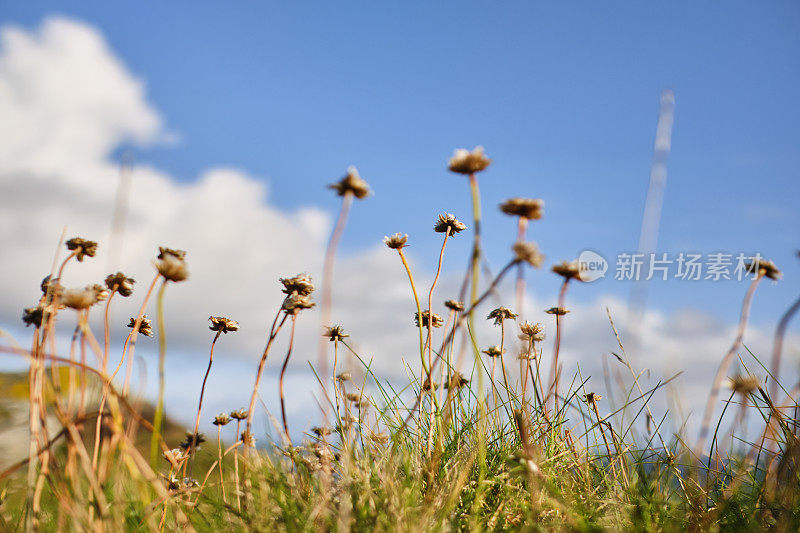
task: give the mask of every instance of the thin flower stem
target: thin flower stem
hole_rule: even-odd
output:
[[[284,381],[285,374],[292,351],[294,342],[296,321],[297,315],[292,313],[291,322],[290,338],[286,356],[282,366],[279,378],[279,391],[280,397],[282,418],[286,439],[291,447],[291,442],[285,408]]]
[[[520,263],[517,267],[516,292],[516,308],[520,323],[524,321],[524,302],[525,286],[524,265]],[[517,241],[522,242],[526,240],[528,221],[527,217],[518,217],[518,224]],[[520,378],[522,382],[523,405],[528,378],[528,372],[526,371],[525,362],[520,359]]]
[[[334,339],[334,357],[332,377],[333,381],[332,380],[335,398],[336,415],[337,419],[340,417],[340,404],[339,391],[337,385],[337,377],[338,349],[338,337]]]
[[[219,465],[220,485],[222,493],[223,503],[227,505],[223,471],[223,460],[221,442],[221,425],[218,425],[218,461]]]
[[[397,250],[407,274],[410,282],[417,310],[417,315],[419,318],[418,323],[420,354],[422,362],[423,368],[425,367],[424,346],[424,341],[422,319],[422,314],[418,296],[413,276],[401,247],[397,249]]]
[[[512,397],[512,393],[509,382],[507,374],[506,367],[504,363],[504,350],[505,342],[504,325],[504,321],[501,321],[501,334],[500,355],[500,359],[504,382],[509,400],[510,402]]]
[[[260,382],[268,355],[271,347],[278,333],[285,322],[288,315],[284,315],[279,325],[278,320],[281,315],[281,310],[279,309],[271,326],[267,343],[259,363],[247,414],[246,425],[246,431],[251,433],[252,425],[252,421]],[[237,422],[237,440],[239,437],[239,425]],[[249,446],[245,443],[246,448],[249,449]]]
[[[237,506],[237,510],[241,513],[241,495],[239,473],[238,448],[234,448],[234,463],[236,492]],[[240,430],[241,420],[237,419],[236,434],[237,443],[240,437]]]
[[[128,394],[132,371],[132,361],[134,357],[135,347],[147,305],[155,287],[161,275],[158,272],[153,279],[149,287],[136,318],[132,331],[128,338],[129,342],[127,340],[123,349],[122,359],[119,365],[127,358],[128,360],[126,372],[126,376],[123,387],[123,394],[126,395]]]
[[[159,453],[158,452],[158,444],[161,432],[164,412],[165,376],[166,340],[165,331],[165,322],[163,306],[164,295],[167,286],[168,280],[164,279],[158,292],[157,299],[157,319],[159,331],[159,361],[158,365],[159,391],[157,403],[153,422],[154,430],[151,439],[150,466],[154,471],[157,466]]]
[[[212,342],[210,352],[209,363],[202,383],[200,396],[198,406],[198,408],[192,441],[187,451],[187,454],[191,455],[194,450],[198,433],[205,387],[208,379],[213,361],[213,356],[215,344],[222,332],[221,328],[216,333]],[[192,464],[194,460],[192,456]]]
[[[561,336],[560,314],[556,312],[556,336],[554,344],[553,363],[552,361],[550,384],[549,388],[550,390],[548,394],[554,393],[554,411],[558,413],[558,398],[560,373],[558,369],[558,360],[560,348]],[[565,296],[569,281],[567,277],[562,284],[559,294],[558,301],[558,309],[564,308]]]
[[[777,392],[781,358],[782,352],[783,342],[788,325],[794,315],[800,308],[800,296],[787,310],[781,318],[774,334],[773,349],[771,361],[771,368],[770,372],[772,376],[769,392],[771,398],[776,398]]]
[[[447,226],[438,261],[437,271],[428,296],[428,308],[429,316],[427,330],[427,337],[426,341],[428,353],[428,373],[427,377],[429,390],[431,397],[431,413],[430,417],[427,452],[430,454],[433,439],[435,416],[433,405],[437,404],[438,411],[438,401],[433,381],[432,337],[433,321],[434,312],[433,314],[432,304],[433,294],[441,273],[443,258],[447,241],[450,234],[451,228]],[[420,322],[422,318],[419,314]]]

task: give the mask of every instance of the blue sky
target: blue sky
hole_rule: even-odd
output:
[[[540,3],[443,3],[436,5],[273,3],[225,6],[203,2],[125,5],[91,2],[37,2],[6,5],[2,19],[30,26],[57,12],[96,24],[132,71],[146,81],[148,96],[180,138],[180,144],[136,152],[138,158],[159,165],[181,179],[192,180],[208,165],[232,165],[268,179],[273,203],[288,207],[313,204],[335,209],[335,199],[322,187],[355,163],[377,194],[355,210],[343,247],[353,250],[396,230],[424,236],[425,256],[438,245],[426,232],[437,211],[448,210],[468,218],[468,195],[461,178],[447,174],[444,163],[454,147],[483,144],[496,163],[482,178],[488,232],[507,236],[490,241],[489,256],[503,258],[513,223],[495,214],[494,205],[509,195],[537,196],[547,200],[547,217],[532,230],[551,260],[571,257],[587,246],[609,255],[635,248],[647,182],[660,90],[668,86],[676,92],[676,116],[659,250],[668,251],[762,251],[795,277],[800,271],[791,254],[800,244],[800,219],[797,215],[800,112],[795,100],[800,84],[800,7],[795,2],[702,4],[673,2],[668,9],[586,2],[559,6]],[[672,283],[651,288],[651,303],[669,308],[687,305],[721,313],[738,301],[741,291],[729,286],[682,287]],[[774,289],[768,297],[777,305],[792,297]],[[627,292],[607,282],[602,290]]]

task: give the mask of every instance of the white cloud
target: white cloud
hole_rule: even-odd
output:
[[[118,183],[118,167],[109,156],[122,142],[159,143],[174,138],[146,97],[145,87],[112,52],[96,28],[71,20],[53,17],[33,31],[7,26],[0,28],[0,226],[0,247],[4,250],[0,283],[0,324],[18,325],[21,309],[36,302],[40,279],[49,272],[56,243],[65,224],[68,236],[81,235],[101,242],[100,257],[69,267],[64,284],[76,285],[103,278],[111,216]],[[132,301],[119,301],[114,320],[120,324],[134,312],[153,273],[151,261],[159,244],[189,250],[190,281],[169,287],[167,300],[169,346],[200,354],[204,361],[210,338],[205,321],[210,314],[230,316],[242,323],[241,332],[224,338],[219,352],[255,360],[263,348],[266,329],[281,301],[276,278],[308,270],[318,279],[331,216],[313,207],[286,212],[271,203],[265,181],[234,169],[210,169],[192,183],[182,184],[158,169],[145,165],[135,166],[122,264],[125,272],[137,278],[137,291]],[[346,326],[355,345],[374,361],[378,376],[402,376],[404,359],[416,368],[417,337],[412,323],[413,306],[406,277],[395,254],[383,247],[375,247],[337,261],[334,319]],[[655,376],[685,368],[690,407],[697,407],[705,398],[714,367],[734,337],[733,327],[688,310],[667,316],[653,311],[643,319],[643,345],[638,354],[638,365],[652,368]],[[566,376],[579,361],[586,374],[595,375],[593,388],[602,388],[602,356],[618,349],[604,312],[608,305],[618,321],[626,316],[623,304],[611,299],[590,304],[576,305],[564,322],[563,359]],[[296,362],[315,361],[319,317],[314,311],[301,318]],[[233,403],[226,408],[243,405],[252,377],[227,384],[231,394],[210,395]],[[768,353],[770,332],[751,328],[746,339],[762,357]],[[459,280],[445,275],[435,301],[454,296]],[[477,332],[482,345],[495,344],[499,333],[487,324]],[[543,309],[548,302],[528,301],[527,309]],[[797,338],[786,345],[786,354],[797,353]],[[283,343],[276,348],[270,367],[282,356]],[[430,282],[431,273],[419,273],[420,286]],[[545,359],[551,352],[550,344],[545,344]]]

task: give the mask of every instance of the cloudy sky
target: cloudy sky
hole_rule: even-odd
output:
[[[334,315],[383,378],[403,378],[406,362],[414,367],[413,301],[398,257],[380,243],[383,236],[400,230],[410,236],[409,258],[423,287],[431,282],[440,241],[430,228],[438,213],[451,211],[471,225],[466,181],[445,169],[452,149],[482,144],[495,162],[481,177],[488,262],[495,271],[506,262],[515,224],[494,207],[508,196],[542,197],[547,215],[530,229],[551,264],[592,248],[612,263],[607,279],[570,288],[563,344],[566,370],[578,364],[602,391],[602,358],[617,347],[605,313],[607,307],[624,330],[631,283],[612,279],[616,255],[636,250],[651,161],[660,92],[669,87],[676,96],[675,121],[658,251],[666,253],[762,253],[785,271],[781,283],[763,283],[756,296],[746,345],[766,360],[775,323],[800,290],[798,183],[800,129],[799,87],[800,8],[793,2],[696,7],[678,3],[669,11],[646,10],[632,5],[615,12],[590,3],[571,10],[524,3],[384,6],[270,5],[225,8],[202,3],[118,7],[91,1],[5,5],[0,18],[0,240],[5,251],[0,280],[0,326],[25,344],[30,333],[20,326],[21,309],[36,302],[40,279],[48,273],[62,230],[101,242],[99,257],[68,269],[66,285],[96,281],[118,265],[145,286],[153,274],[151,261],[159,244],[188,250],[192,280],[167,289],[169,409],[180,417],[195,403],[211,337],[206,320],[209,315],[228,315],[242,323],[241,332],[222,339],[209,387],[210,413],[244,406],[268,325],[281,299],[276,278],[307,271],[320,280],[322,254],[338,204],[326,187],[354,163],[376,193],[355,206],[337,259]],[[745,281],[651,281],[641,348],[631,355],[656,378],[680,371],[687,412],[701,403],[716,365],[732,341]],[[313,311],[302,317],[290,388],[295,418],[305,420],[311,408],[307,361],[313,361],[320,316]],[[134,157],[128,219],[118,257],[109,257],[112,214],[122,153]],[[553,327],[541,310],[554,304],[559,280],[545,269],[528,275],[527,316]],[[436,302],[455,296],[471,236],[462,233],[449,244]],[[795,380],[800,344],[795,325],[785,352],[784,378]],[[276,412],[275,373],[280,355],[273,355],[262,392],[267,408]],[[112,311],[117,324],[125,323],[141,301],[135,296]],[[139,343],[151,393],[154,383],[152,346]],[[481,345],[496,344],[498,332],[489,325],[478,332]],[[67,314],[59,324],[65,336],[73,327]],[[506,286],[501,303],[513,306],[512,290]],[[1,365],[16,366],[4,355]]]

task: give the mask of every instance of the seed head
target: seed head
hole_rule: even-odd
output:
[[[311,276],[306,273],[302,273],[290,278],[280,278],[279,281],[284,286],[283,293],[288,295],[297,294],[301,296],[309,296],[315,289]]]
[[[115,291],[124,297],[128,297],[132,294],[135,281],[133,278],[127,278],[121,271],[106,277],[105,282],[107,288],[111,291]]]
[[[478,146],[471,152],[466,149],[456,149],[448,164],[448,168],[453,172],[467,175],[479,172],[484,170],[491,164],[492,160],[487,157],[484,153],[484,147]]]
[[[34,325],[37,328],[41,327],[43,322],[44,314],[44,307],[40,305],[38,306],[24,309],[22,319],[26,326]]]
[[[408,234],[402,234],[398,232],[391,236],[384,236],[383,242],[391,249],[401,249],[405,247],[408,239]]]
[[[359,402],[361,399],[361,395],[357,393],[347,393],[345,396],[348,401],[355,402]]]
[[[204,443],[206,440],[202,433],[198,433],[187,432],[184,441],[179,444],[180,448],[187,450],[191,448],[196,450],[200,444]]]
[[[51,297],[55,295],[60,293],[63,289],[59,282],[59,278],[54,278],[53,279],[51,275],[47,275],[42,281],[40,285],[41,290],[44,296],[50,292]]]
[[[248,418],[248,410],[247,410],[243,408],[238,410],[230,412],[231,419],[232,418],[238,420],[244,420]]]
[[[67,249],[76,253],[75,257],[79,262],[83,262],[84,256],[93,257],[96,255],[98,243],[78,237],[74,237],[66,242]]]
[[[339,182],[328,185],[328,188],[335,190],[338,196],[344,196],[349,193],[353,194],[358,199],[363,199],[371,193],[368,183],[360,177],[357,170],[354,166],[350,166],[346,175]]]
[[[537,323],[535,324],[531,324],[527,321],[519,326],[522,333],[519,339],[528,341],[541,342],[544,338],[543,328],[541,324]]]
[[[569,312],[569,310],[564,307],[552,307],[546,310],[545,309],[545,313],[553,315],[563,316]]]
[[[542,218],[544,209],[544,201],[540,199],[522,198],[510,198],[498,206],[503,213],[510,215],[531,220],[537,220]]]
[[[493,345],[495,346],[491,346],[482,352],[489,356],[495,358],[495,357],[499,357],[506,351],[501,349],[499,345]]]
[[[217,426],[224,426],[231,422],[231,417],[226,413],[219,413],[214,419],[213,424]]]
[[[496,325],[500,325],[504,320],[509,319],[514,319],[518,316],[509,309],[501,306],[491,311],[487,318],[488,319],[494,319]]]
[[[343,372],[336,375],[336,380],[342,382],[350,381],[352,378],[352,376],[350,372]]]
[[[464,311],[465,307],[463,302],[458,301],[454,300],[451,299],[444,302],[444,305],[448,308],[454,311],[459,312]]]
[[[452,388],[457,390],[464,387],[469,385],[470,380],[466,378],[459,372],[455,372],[451,377],[449,381],[445,383],[444,388],[448,389]]]
[[[560,263],[553,266],[551,270],[566,280],[575,279],[579,281],[584,281],[581,279],[580,266],[577,260],[574,260],[569,262],[563,261]]]
[[[458,233],[466,229],[466,225],[459,221],[454,215],[447,213],[440,214],[434,228],[435,231],[441,233],[445,233],[449,230],[449,235],[453,236]]]
[[[181,463],[187,457],[185,453],[179,448],[175,448],[164,452],[163,451],[162,455],[166,460],[170,462]]]
[[[384,444],[388,442],[389,440],[389,435],[388,435],[384,433],[372,433],[369,437],[372,441],[378,444]]]
[[[588,404],[591,405],[595,404],[598,401],[602,399],[601,395],[593,392],[589,392],[583,396],[584,401]]]
[[[444,326],[444,320],[438,314],[434,313],[431,321],[432,327],[436,328]],[[422,327],[428,327],[430,312],[427,310],[421,312],[422,318]],[[419,313],[414,313],[414,322],[417,327],[421,326],[420,325],[420,318]]]
[[[311,429],[313,433],[320,437],[326,436],[331,434],[332,432],[331,428],[325,427],[312,427]]]
[[[773,280],[777,281],[782,277],[782,273],[772,261],[754,258],[749,262],[745,264],[746,272],[755,273]]]
[[[282,305],[282,308],[287,314],[294,315],[298,314],[302,309],[311,309],[315,305],[310,296],[302,296],[297,293],[293,293],[286,297]]]
[[[341,341],[350,335],[345,333],[342,326],[338,325],[333,325],[335,326],[327,327],[323,337],[328,337],[331,342],[337,341]]]
[[[65,289],[61,295],[61,303],[65,306],[73,309],[80,310],[86,309],[98,302],[105,300],[108,296],[108,292],[102,285],[94,284],[81,289]]]
[[[229,332],[233,332],[238,331],[239,327],[239,323],[228,318],[224,317],[218,317],[210,316],[209,319],[211,321],[211,325],[208,328],[212,331],[220,331],[226,334]]]
[[[251,432],[245,430],[240,434],[240,439],[246,447],[256,447],[256,439]]]
[[[512,250],[515,256],[515,261],[520,262],[525,262],[535,268],[539,268],[544,260],[544,256],[540,253],[537,245],[533,242],[518,241],[512,246]]]
[[[152,322],[147,317],[147,315],[143,315],[141,323],[139,329],[139,333],[149,337],[153,335],[152,326]],[[135,328],[136,318],[132,317],[128,325],[129,328]]]
[[[182,250],[175,250],[164,247],[159,247],[159,254],[154,264],[160,274],[167,280],[177,282],[186,280],[189,276],[188,268],[185,262],[185,258],[186,252]]]
[[[733,392],[742,396],[746,396],[758,389],[760,382],[756,376],[748,375],[738,375],[727,380],[727,385]]]

